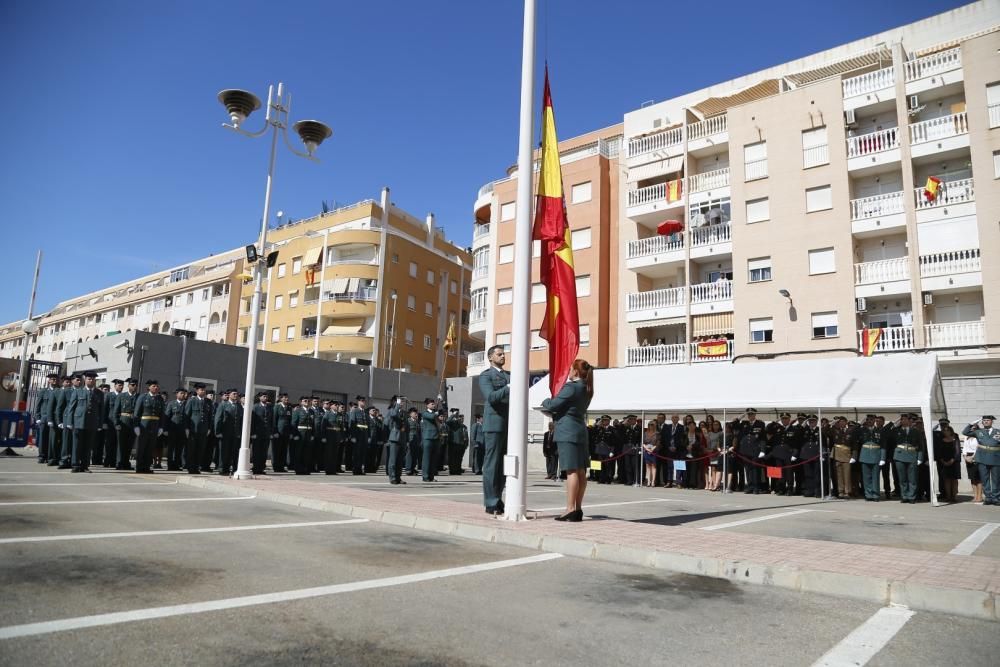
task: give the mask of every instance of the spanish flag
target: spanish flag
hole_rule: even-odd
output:
[[[682,195],[683,183],[682,179],[678,179],[667,182],[666,186],[667,202],[674,202],[680,200]]]
[[[533,233],[533,239],[540,241],[540,277],[547,290],[546,310],[539,335],[548,342],[550,391],[553,396],[563,387],[579,349],[579,323],[570,230],[566,213],[553,108],[549,84],[548,71],[546,66],[543,100],[541,158]]]
[[[925,184],[924,195],[927,202],[932,202],[937,200],[939,193],[941,184],[941,180],[933,176],[929,176]]]
[[[714,340],[702,341],[697,344],[697,352],[699,357],[719,357],[728,355],[728,340],[724,339],[716,339]]]
[[[455,342],[455,320],[456,319],[452,318],[443,344],[443,348],[445,351],[450,350],[454,346]]]
[[[868,357],[872,356],[880,339],[882,332],[882,328],[876,328],[872,329],[864,329],[862,332],[862,351],[864,356]]]

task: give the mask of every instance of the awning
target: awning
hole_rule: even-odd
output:
[[[683,316],[680,317],[666,318],[645,321],[636,323],[637,329],[642,329],[663,326],[685,325],[687,319]]]
[[[303,260],[303,266],[310,266],[319,263],[322,250],[322,247],[315,247],[307,250],[304,255]]]
[[[348,287],[349,279],[347,278],[335,278],[333,281],[333,286],[330,291],[335,294],[342,294],[346,292]]]
[[[887,66],[892,63],[892,52],[887,46],[883,45],[862,54],[815,69],[786,75],[785,78],[796,86],[800,86],[831,77],[855,71],[875,65],[883,64]]]
[[[360,282],[360,278],[350,278],[346,290],[348,294],[355,294],[358,290]]]
[[[723,113],[729,108],[778,94],[779,90],[779,79],[769,79],[725,97],[716,97],[707,99],[693,106],[697,111],[706,117]]]
[[[352,318],[350,319],[341,319],[330,325],[325,328],[322,335],[326,336],[337,335],[358,335],[364,325],[364,318]]]
[[[721,313],[712,313],[697,315],[692,315],[692,335],[696,337],[710,335],[732,333],[734,332],[733,319],[733,312],[723,312]]]
[[[661,175],[673,173],[680,171],[683,165],[684,160],[684,156],[675,156],[637,167],[628,169],[627,183],[634,183],[656,177]]]

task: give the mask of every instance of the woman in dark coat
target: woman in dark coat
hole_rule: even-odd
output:
[[[593,394],[593,370],[591,365],[583,359],[576,359],[573,364],[568,379],[556,396],[543,401],[542,409],[551,414],[555,424],[553,439],[558,447],[559,467],[567,473],[566,494],[566,513],[555,520],[577,522],[583,520],[582,502],[587,483],[587,475],[590,460],[589,439],[586,423],[586,416]]]

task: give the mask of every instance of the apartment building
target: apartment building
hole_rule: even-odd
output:
[[[801,353],[825,355],[856,354],[865,328],[882,328],[875,354],[905,351],[937,353],[958,397],[963,395],[963,376],[985,381],[995,392],[1000,386],[1000,262],[991,256],[1000,246],[1000,2],[974,4],[725,83],[626,113],[619,281],[625,297],[621,302],[616,366],[703,363],[741,358],[772,358]],[[668,236],[656,233],[665,220],[678,221],[684,230]]]
[[[622,129],[621,124],[559,142],[567,215],[571,229],[580,322],[581,355],[595,365],[606,366],[611,362],[616,344],[614,321],[608,314],[617,311],[618,292],[613,250],[617,245],[619,203],[620,152]],[[470,355],[468,374],[475,375],[486,368],[485,349],[494,344],[509,346],[512,319],[513,285],[513,255],[515,233],[517,166],[509,168],[507,177],[488,183],[480,189],[474,207],[475,224],[473,234],[470,333],[479,344],[479,351]],[[532,328],[529,367],[533,372],[545,372],[548,367],[546,343],[538,333],[544,315],[546,294],[539,278],[539,262],[533,259],[530,319]],[[540,256],[539,243],[533,244],[533,258]],[[512,349],[511,355],[523,353]]]
[[[66,361],[67,346],[131,331],[147,331],[167,334],[180,331],[192,332],[197,339],[221,343],[234,344],[237,319],[229,316],[237,310],[244,262],[244,250],[238,249],[197,260],[188,264],[161,271],[58,303],[54,308],[36,317],[40,328],[29,339],[29,358],[59,362]],[[0,356],[21,359],[24,338],[19,321],[0,326]]]
[[[459,351],[477,349],[467,330],[472,259],[468,251],[448,241],[431,214],[423,221],[390,203],[387,188],[378,202],[369,199],[270,231],[269,241],[279,253],[276,264],[266,275],[259,328],[259,348],[277,352],[395,369],[438,376],[442,368],[450,377],[465,373],[466,354]],[[241,290],[237,344],[247,345],[253,284],[247,283]],[[455,345],[446,353],[443,346],[451,321],[455,320]]]

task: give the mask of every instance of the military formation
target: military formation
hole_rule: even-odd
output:
[[[142,393],[135,377],[96,386],[96,374],[90,372],[64,377],[50,373],[47,387],[38,392],[33,412],[39,463],[85,473],[94,465],[150,475],[158,468],[173,472],[233,474],[237,469],[246,397],[234,388],[217,394],[199,382],[191,391],[178,387],[170,398],[162,393],[158,380],[147,380]],[[272,403],[272,394],[261,392],[250,407],[250,465],[253,475],[267,474],[268,463],[273,473],[376,474],[383,466],[391,484],[405,484],[403,477],[421,474],[424,481],[433,481],[438,473],[464,474],[463,460],[471,445],[471,472],[481,474],[485,441],[479,414],[470,432],[459,409],[449,409],[440,399],[427,399],[420,410],[404,397],[392,397],[384,414],[361,396],[348,403],[303,395],[296,406],[284,392]]]

